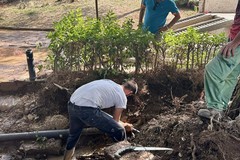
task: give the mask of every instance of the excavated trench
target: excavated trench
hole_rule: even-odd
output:
[[[229,159],[236,159],[240,158],[239,149],[240,118],[236,118],[234,121],[218,124],[214,123],[212,129],[209,128],[210,123],[201,121],[196,114],[199,108],[203,108],[205,104],[201,101],[197,101],[202,90],[201,84],[198,84],[200,75],[195,74],[190,80],[187,74],[181,73],[176,73],[165,71],[152,75],[136,76],[136,80],[139,84],[140,88],[139,94],[128,99],[128,109],[124,112],[122,120],[132,123],[140,132],[132,134],[128,134],[127,142],[121,143],[114,143],[105,135],[96,131],[92,132],[88,131],[81,137],[77,147],[76,155],[77,159],[115,159],[113,155],[118,150],[130,145],[134,145],[148,147],[164,147],[173,148],[172,152],[163,151],[133,152],[124,154],[121,159],[159,159],[163,160],[176,159],[216,159],[220,160]],[[25,159],[29,158],[36,159],[61,159],[66,141],[66,137],[68,126],[68,116],[66,106],[69,97],[69,93],[55,85],[54,83],[72,90],[88,82],[100,78],[95,74],[79,72],[77,73],[62,73],[51,75],[43,81],[32,81],[4,82],[0,83],[0,127],[0,155],[2,159]],[[127,77],[123,76],[108,77],[119,83]],[[17,133],[18,138],[11,140],[6,140],[16,135],[12,133]],[[51,132],[46,134],[49,130],[54,132],[60,132],[55,135]],[[8,137],[1,139],[1,134]],[[111,109],[106,111],[111,114]],[[31,137],[26,139],[26,134]],[[34,132],[36,135],[30,135]]]
[[[38,107],[44,107],[37,102],[39,98],[38,95],[38,91],[41,90],[41,86],[47,82],[43,81],[30,82],[28,81],[18,81],[14,82],[4,82],[0,83],[0,130],[0,157],[2,160],[34,158],[32,159],[62,159],[63,152],[64,148],[64,144],[68,135],[68,120],[66,115],[61,114],[57,114],[58,111],[51,111],[52,113],[47,114],[47,112],[38,114],[40,112],[36,111],[42,109]],[[91,145],[85,145],[90,137],[102,136],[103,134],[98,130],[94,128],[86,128],[82,134],[83,140],[79,141],[79,146],[82,146],[81,151],[77,150],[76,153],[79,155],[83,154],[92,153]]]

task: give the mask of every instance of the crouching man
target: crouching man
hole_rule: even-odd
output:
[[[133,80],[125,82],[122,86],[110,80],[104,79],[101,80],[96,80],[86,84],[78,88],[72,95],[68,104],[68,110],[70,123],[70,127],[69,136],[67,140],[66,149],[64,156],[64,160],[68,160],[72,159],[76,145],[84,127],[88,126],[97,128],[101,131],[105,133],[112,138],[116,142],[125,140],[126,134],[125,129],[130,132],[133,128],[132,124],[120,122],[121,115],[123,110],[126,109],[127,101],[127,96],[137,93],[138,87],[137,83]],[[103,111],[100,109],[108,108],[112,107],[113,105],[114,107],[113,117]]]

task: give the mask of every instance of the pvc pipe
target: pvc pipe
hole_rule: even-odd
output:
[[[67,138],[68,134],[69,134],[69,130],[67,129],[63,129],[65,130],[55,130],[37,131],[30,132],[12,133],[8,133],[0,134],[0,142],[9,141],[22,140],[26,140],[35,139],[39,137],[54,138]],[[104,134],[96,128],[84,128],[81,135],[89,135]]]

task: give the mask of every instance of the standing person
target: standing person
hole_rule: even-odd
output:
[[[158,34],[160,32],[166,31],[172,27],[180,18],[180,15],[179,10],[173,0],[142,0],[141,5],[139,16],[139,26],[141,26],[145,29],[149,31],[154,34]],[[169,23],[165,25],[167,16],[168,16],[169,12],[171,12],[174,16],[174,18]],[[144,21],[143,26],[142,24],[143,18],[144,16]],[[145,12],[146,9],[146,14]]]
[[[73,156],[75,148],[82,131],[84,127],[89,126],[98,128],[101,131],[107,134],[115,141],[123,141],[125,138],[125,131],[131,131],[133,126],[128,123],[124,123],[120,121],[121,115],[123,110],[126,109],[127,101],[127,96],[137,93],[138,87],[137,83],[133,80],[125,82],[122,86],[110,80],[104,79],[102,80],[96,80],[86,84],[78,88],[72,95],[68,104],[68,108],[70,123],[70,127],[69,136],[67,140],[66,149],[64,156],[64,160],[70,160]],[[100,109],[115,107],[114,111],[113,116],[111,116]]]
[[[224,46],[219,54],[206,65],[205,69],[204,78],[204,82],[205,100],[207,105],[207,109],[201,109],[197,112],[200,117],[211,118],[215,118],[216,120],[220,120],[224,114],[227,108],[233,92],[236,85],[238,81],[238,77],[240,73],[240,45],[239,47],[240,41],[240,0],[239,0],[237,5],[236,12],[233,23],[230,29],[229,42]]]

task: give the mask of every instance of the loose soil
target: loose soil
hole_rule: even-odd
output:
[[[133,97],[129,97],[127,110],[124,112],[122,120],[132,123],[140,132],[128,136],[128,141],[134,145],[151,146],[160,146],[174,148],[173,152],[151,152],[155,155],[155,159],[168,160],[174,160],[178,159],[187,160],[193,159],[210,160],[238,160],[240,156],[239,148],[240,146],[240,118],[219,124],[214,123],[213,125],[208,121],[200,119],[197,115],[198,110],[205,107],[202,97],[203,81],[203,70],[188,72],[176,72],[168,68],[163,68],[157,72],[140,75],[134,75],[135,80],[138,82],[140,89],[139,93]],[[26,58],[24,52],[29,47],[35,46],[36,42],[40,41],[45,43],[44,36],[36,35],[31,37],[29,42],[17,41],[21,38],[16,33],[14,38],[7,36],[2,38],[9,37],[10,43],[7,40],[1,41],[0,47],[1,55],[0,63],[1,70],[6,68],[9,70],[1,73],[0,80],[5,82],[0,84],[1,89],[5,85],[5,90],[1,90],[0,95],[0,133],[27,132],[44,130],[67,129],[68,125],[67,102],[70,96],[69,92],[61,89],[53,84],[55,83],[67,88],[72,92],[78,87],[86,83],[96,79],[101,79],[102,77],[96,73],[87,72],[67,73],[55,73],[55,74],[43,72],[39,77],[46,81],[20,85],[16,82],[5,84],[10,80],[21,80],[27,78],[27,73]],[[66,142],[65,138],[58,140],[38,138],[32,141],[0,142],[0,159],[8,159],[60,159]],[[38,6],[37,3],[43,1],[26,1],[28,5],[26,10],[17,10],[18,3],[11,7],[16,9],[12,12],[7,12],[8,6],[1,6],[0,18],[7,21],[1,21],[0,25],[8,26],[10,25],[20,27],[49,27],[58,16],[55,18],[49,13],[42,12],[43,15],[41,23],[34,22],[38,17],[35,11],[30,10],[30,4],[34,4],[37,9],[45,8],[43,4]],[[76,154],[77,159],[106,159],[103,151],[105,147],[114,144],[106,135],[80,137]],[[100,15],[103,15],[110,5],[114,11],[119,11],[117,15],[121,18],[125,16],[137,16],[138,12],[139,2],[125,1],[125,5],[119,5],[120,1],[112,1],[108,3],[104,1],[106,5],[100,3]],[[79,4],[83,5],[84,14],[88,14],[87,10],[94,9],[94,5],[90,7],[84,3],[89,1],[78,1],[72,4],[58,3],[65,9],[75,7]],[[44,63],[44,59],[47,55],[47,50],[43,49],[34,49],[35,63]],[[129,75],[113,75],[106,77],[121,84]],[[48,9],[57,12],[53,8],[56,4],[46,0]],[[32,143],[39,148],[35,150],[27,149],[27,143]],[[8,16],[16,12],[14,21],[8,19]],[[18,45],[26,47],[13,47],[9,45]],[[27,11],[28,19],[22,14]],[[26,33],[23,37],[30,37]],[[92,0],[90,4],[95,4]],[[111,113],[111,109],[106,111]],[[94,15],[93,11],[90,15]]]
[[[146,75],[134,75],[140,87],[139,93],[133,97],[129,97],[128,109],[124,112],[123,121],[127,121],[133,124],[141,133],[135,133],[135,137],[129,136],[128,141],[133,144],[148,146],[160,146],[173,148],[174,152],[152,152],[156,159],[166,160],[173,159],[209,159],[228,160],[239,159],[239,126],[239,118],[229,123],[215,124],[210,128],[210,123],[202,120],[198,118],[197,114],[198,109],[204,107],[204,103],[200,100],[202,88],[202,80],[198,79],[202,76],[202,72],[191,73],[191,80],[188,73],[175,72],[168,68],[155,73],[150,73]],[[2,133],[23,132],[29,131],[44,130],[64,129],[68,128],[67,102],[69,98],[70,94],[64,90],[62,90],[54,85],[54,82],[73,91],[78,87],[93,80],[102,78],[96,73],[82,72],[76,73],[59,73],[48,76],[46,82],[42,82],[41,85],[31,85],[17,91],[7,93],[3,92],[1,94],[3,104],[1,104],[0,123]],[[77,147],[78,149],[87,148],[92,152],[86,151],[88,155],[79,152],[75,153],[78,159],[104,159],[104,154],[103,149],[107,146],[114,144],[107,136],[103,135],[98,136],[82,137]],[[23,154],[20,146],[27,142],[15,143],[14,148],[10,148],[5,143],[1,144],[0,154],[7,150],[8,155],[17,159],[22,159],[33,156],[28,151],[27,154]],[[46,151],[43,154],[39,148],[39,152],[34,158],[45,157],[47,159],[57,153]],[[123,82],[127,75],[120,75],[116,76],[112,76],[106,77],[119,83]],[[62,151],[67,140],[62,138],[61,143]],[[59,150],[58,154],[63,154]],[[106,110],[108,113],[112,110]],[[13,98],[14,101],[8,100]]]

